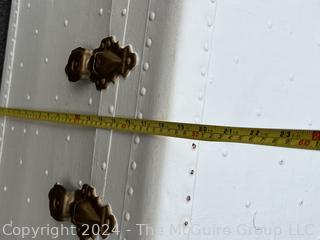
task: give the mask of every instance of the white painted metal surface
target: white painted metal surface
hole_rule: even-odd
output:
[[[319,25],[320,15],[318,14],[320,6],[318,1],[234,1],[217,1],[217,13],[214,23],[214,32],[209,74],[212,78],[206,90],[206,101],[203,119],[203,123],[265,127],[320,129],[320,114],[315,110],[320,99],[318,94],[320,70]],[[202,224],[203,228],[212,230],[208,237],[202,235],[202,239],[318,239],[320,235],[318,216],[319,212],[318,204],[320,200],[318,174],[320,152],[231,144],[201,143],[199,155],[193,212],[193,222]]]
[[[1,94],[2,105],[38,109],[47,109],[61,111],[77,111],[97,114],[99,103],[99,97],[93,85],[81,84],[69,84],[63,71],[71,50],[79,46],[95,47],[108,32],[111,2],[102,0],[86,1],[60,1],[30,1],[18,0],[13,1],[5,67],[2,81]],[[69,187],[78,187],[83,183],[90,182],[95,130],[53,126],[39,123],[18,121],[9,119],[3,121],[2,130],[1,164],[0,169],[1,195],[0,200],[1,216],[0,221],[2,227],[12,221],[14,226],[45,226],[49,224],[55,224],[48,211],[48,191],[56,181]],[[12,236],[7,236],[1,230],[1,239],[12,239]],[[46,233],[45,236],[38,236],[37,239],[52,239]]]
[[[14,0],[13,4],[1,96],[2,106],[19,107],[165,120],[243,126],[294,128],[320,128],[319,115],[314,109],[319,98],[317,93],[320,55],[319,50],[320,32],[317,26],[320,6],[317,1],[288,0],[270,1],[201,0],[196,3],[192,1],[121,0],[67,1]],[[86,182],[94,185],[105,202],[109,201],[118,220],[120,233],[110,239],[317,239],[319,234],[318,223],[318,152],[223,143],[208,143],[169,138],[133,135],[101,130],[93,130],[11,120],[3,120],[0,168],[0,225],[12,222],[15,226],[59,226],[49,215],[47,193],[55,182],[74,188]],[[113,35],[125,45],[130,44],[139,56],[139,64],[126,80],[118,81],[100,94],[93,85],[68,83],[64,69],[70,51],[79,46],[95,48],[106,35]],[[52,236],[43,234],[35,239],[51,239]],[[73,236],[59,236],[59,239],[77,239]],[[13,239],[1,233],[1,239]]]

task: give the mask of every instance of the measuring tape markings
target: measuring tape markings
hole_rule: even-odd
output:
[[[150,135],[156,135],[181,138],[207,141],[224,142],[231,142],[263,145],[295,148],[316,150],[320,150],[320,131],[306,130],[280,129],[252,128],[245,128],[197,124],[174,122],[151,120],[143,120],[130,118],[112,117],[101,116],[81,114],[65,113],[42,111],[11,108],[0,108],[0,116],[5,116],[28,120],[34,120],[90,127],[115,130],[134,133],[140,133]]]

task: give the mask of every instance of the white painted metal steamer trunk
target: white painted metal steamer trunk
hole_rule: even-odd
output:
[[[197,123],[252,127],[320,129],[320,114],[317,110],[320,71],[320,2],[315,0],[273,0],[269,1],[237,0],[116,0],[13,0],[1,92],[1,106],[65,112],[71,112]],[[319,152],[240,144],[202,142],[171,138],[132,134],[2,118],[1,124],[0,193],[0,239],[52,239],[54,233],[31,235],[13,234],[12,229],[16,226],[16,232],[23,227],[45,227],[50,228],[61,225],[50,216],[47,194],[56,181],[70,189],[80,188],[84,182],[94,186],[104,202],[111,205],[118,222],[119,234],[115,233],[108,239],[247,239],[320,239],[320,209]],[[125,80],[120,79],[101,92],[97,91],[94,85],[86,82],[71,83],[67,79],[64,69],[72,49],[79,47],[95,48],[106,36],[115,36],[123,46],[130,45],[138,55],[139,63]],[[78,239],[77,236],[65,236],[59,235],[58,239]]]

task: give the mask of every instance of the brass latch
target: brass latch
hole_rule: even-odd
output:
[[[101,235],[104,238],[108,237],[111,233],[116,231],[117,224],[116,219],[112,212],[110,205],[102,206],[100,198],[96,196],[95,188],[87,184],[84,184],[81,190],[77,190],[73,192],[69,192],[62,186],[56,183],[49,193],[49,201],[50,213],[53,218],[58,221],[70,221],[75,224],[78,237],[82,240],[86,240],[90,238],[94,239],[97,234]]]
[[[137,55],[131,51],[130,45],[121,49],[119,42],[115,41],[114,37],[107,37],[101,41],[101,43],[99,47],[93,50],[80,47],[75,49],[72,51],[65,69],[69,81],[75,82],[81,80],[90,80],[95,83],[97,90],[101,90],[106,88],[108,83],[113,82],[117,77],[122,76],[123,78],[127,77],[128,73],[134,68],[137,62]]]

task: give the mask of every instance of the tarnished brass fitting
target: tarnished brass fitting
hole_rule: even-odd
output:
[[[101,43],[99,47],[93,50],[82,48],[81,47],[77,48],[72,51],[65,69],[67,75],[69,80],[70,81],[74,82],[85,79],[90,80],[95,83],[97,90],[101,90],[106,88],[108,83],[113,82],[120,76],[124,78],[127,77],[128,73],[134,68],[137,63],[137,55],[131,51],[130,45],[123,48],[121,48],[118,41],[115,41],[114,37],[107,37],[101,41]]]
[[[50,213],[53,218],[58,221],[70,221],[76,225],[77,234],[80,240],[94,239],[98,232],[104,239],[116,230],[117,224],[115,216],[112,213],[111,205],[102,206],[100,198],[95,194],[95,188],[87,184],[84,184],[81,190],[77,190],[73,192],[69,192],[62,186],[56,183],[49,193],[49,201]]]

